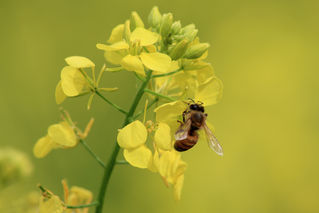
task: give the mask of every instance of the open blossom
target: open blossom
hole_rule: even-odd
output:
[[[173,61],[169,55],[156,51],[156,47],[154,44],[159,41],[160,35],[144,28],[144,25],[139,25],[141,26],[135,28],[133,32],[130,32],[130,21],[128,20],[123,24],[119,25],[114,28],[108,41],[109,45],[103,44],[97,44],[97,48],[105,51],[105,57],[107,61],[115,65],[121,65],[125,70],[129,71],[133,71],[140,75],[145,76],[145,68],[152,70],[155,73],[161,74],[176,70],[179,68],[178,63]],[[138,16],[136,12],[134,14]]]
[[[154,133],[154,138],[152,146],[154,147],[154,151],[152,153],[151,149],[146,146],[147,136],[147,130],[143,123],[137,120],[119,130],[118,137],[117,139],[119,144],[124,150],[123,154],[128,163],[137,168],[146,168],[153,172],[157,172],[163,179],[166,185],[173,185],[175,197],[178,201],[180,198],[180,193],[182,188],[184,176],[184,172],[186,169],[187,164],[181,160],[181,154],[173,149],[173,142],[171,138],[171,131],[169,126],[165,123],[159,122]]]
[[[33,154],[38,158],[42,158],[49,154],[53,149],[62,149],[71,148],[75,147],[78,143],[80,138],[85,138],[90,130],[90,129],[93,124],[94,119],[91,119],[86,128],[85,132],[83,133],[75,126],[68,113],[62,111],[65,115],[64,120],[57,124],[50,125],[47,132],[48,132],[46,136],[40,138],[36,143],[33,148]]]
[[[60,122],[60,123],[49,126],[47,135],[39,139],[36,143],[33,150],[34,155],[38,158],[42,158],[46,156],[51,150],[59,148],[69,148],[73,147],[77,145],[78,141],[77,137],[73,129],[66,121],[65,121]]]
[[[70,190],[65,180],[62,181],[64,193],[64,201],[61,200],[59,196],[56,195],[52,192],[40,186],[41,191],[42,189],[42,194],[40,198],[39,207],[39,213],[88,213],[89,209],[87,208],[78,208],[74,210],[66,207],[71,206],[77,206],[82,205],[89,204],[92,202],[93,196],[92,192],[82,187],[75,186],[71,186]]]
[[[58,104],[62,103],[65,99],[67,97],[72,97],[80,95],[80,94],[89,90],[89,84],[83,75],[80,71],[80,69],[87,68],[89,68],[94,69],[95,65],[91,60],[85,57],[79,56],[73,56],[65,59],[68,65],[63,68],[61,72],[61,79],[56,88],[55,97],[56,97],[56,101]]]

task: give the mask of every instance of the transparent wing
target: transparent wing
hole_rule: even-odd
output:
[[[207,141],[210,148],[218,154],[218,155],[223,156],[223,150],[217,139],[209,128],[206,123],[204,123],[203,128],[206,134]]]
[[[175,134],[175,139],[178,140],[182,140],[186,139],[188,135],[188,131],[190,130],[191,126],[191,119],[187,118],[185,123],[181,124],[181,125],[178,129]]]

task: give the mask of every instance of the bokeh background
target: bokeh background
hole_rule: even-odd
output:
[[[36,190],[36,184],[40,183],[60,195],[62,191],[60,180],[66,177],[70,185],[79,185],[90,189],[97,195],[103,171],[81,146],[70,150],[56,150],[40,161],[32,156],[32,148],[37,139],[45,135],[48,126],[59,121],[58,107],[55,103],[54,92],[65,57],[75,55],[82,55],[93,59],[98,66],[104,62],[102,53],[94,47],[97,42],[104,42],[114,26],[125,21],[134,9],[145,19],[153,5],[158,5],[161,12],[172,12],[176,20],[181,20],[183,25],[196,23],[201,41],[211,43],[208,59],[224,83],[224,97],[220,103],[208,109],[209,117],[224,148],[225,156],[221,158],[209,150],[206,144],[199,144],[190,151],[182,154],[188,165],[181,202],[174,202],[171,190],[166,188],[158,175],[128,166],[117,166],[113,174],[106,197],[105,212],[208,212],[229,213],[233,212],[284,213],[319,213],[319,103],[318,40],[319,2],[303,0],[270,0],[266,1],[250,0],[238,1],[234,0],[158,1],[100,1],[96,0],[88,1],[63,0],[49,1],[11,1],[1,0],[0,5],[0,77],[0,147],[13,147],[27,153],[34,164],[34,172],[31,178],[0,191],[0,199],[16,201],[32,190]],[[86,110],[87,96],[80,99],[67,100],[63,105],[82,128],[92,115],[97,120],[87,141],[105,161],[115,143],[116,129],[121,126],[123,116],[96,98],[91,111]],[[128,106],[135,92],[135,77],[128,73],[106,74],[102,84],[110,87],[118,86],[121,91],[107,95],[121,106]]]

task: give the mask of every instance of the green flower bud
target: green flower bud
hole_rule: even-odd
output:
[[[184,56],[183,56],[184,58],[193,59],[199,58],[201,56],[206,52],[210,45],[207,43],[199,43],[201,44],[196,44],[188,48]]]
[[[130,20],[126,20],[124,26],[124,37],[127,43],[130,43],[131,30],[130,29]]]
[[[136,11],[133,11],[131,14],[131,20],[130,18],[132,25],[132,29],[134,29],[138,27],[140,27],[144,28],[144,24],[142,20]]]
[[[190,39],[188,40],[193,41],[197,35],[198,31],[197,29],[196,29],[191,32],[187,32],[189,33],[185,34],[185,38]]]
[[[176,21],[172,24],[171,28],[171,32],[174,36],[174,34],[178,34],[180,32],[181,28],[181,22],[180,21]]]
[[[173,47],[170,53],[170,57],[174,60],[176,60],[182,57],[185,53],[188,47],[189,41],[186,39],[185,39],[181,41]]]
[[[148,17],[148,22],[150,26],[155,28],[159,26],[161,22],[162,17],[157,6],[153,7]]]
[[[173,15],[170,13],[166,13],[168,14],[163,14],[161,23],[160,32],[162,36],[162,37],[166,38],[169,33],[173,22]]]
[[[180,33],[182,34],[186,34],[191,32],[195,30],[196,28],[194,24],[188,24],[190,25],[186,25],[186,26],[182,28]]]

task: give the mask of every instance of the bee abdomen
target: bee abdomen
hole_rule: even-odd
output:
[[[188,150],[194,146],[197,143],[198,139],[198,133],[194,131],[191,133],[193,134],[189,134],[186,139],[182,140],[177,140],[174,145],[175,150],[181,152]]]

